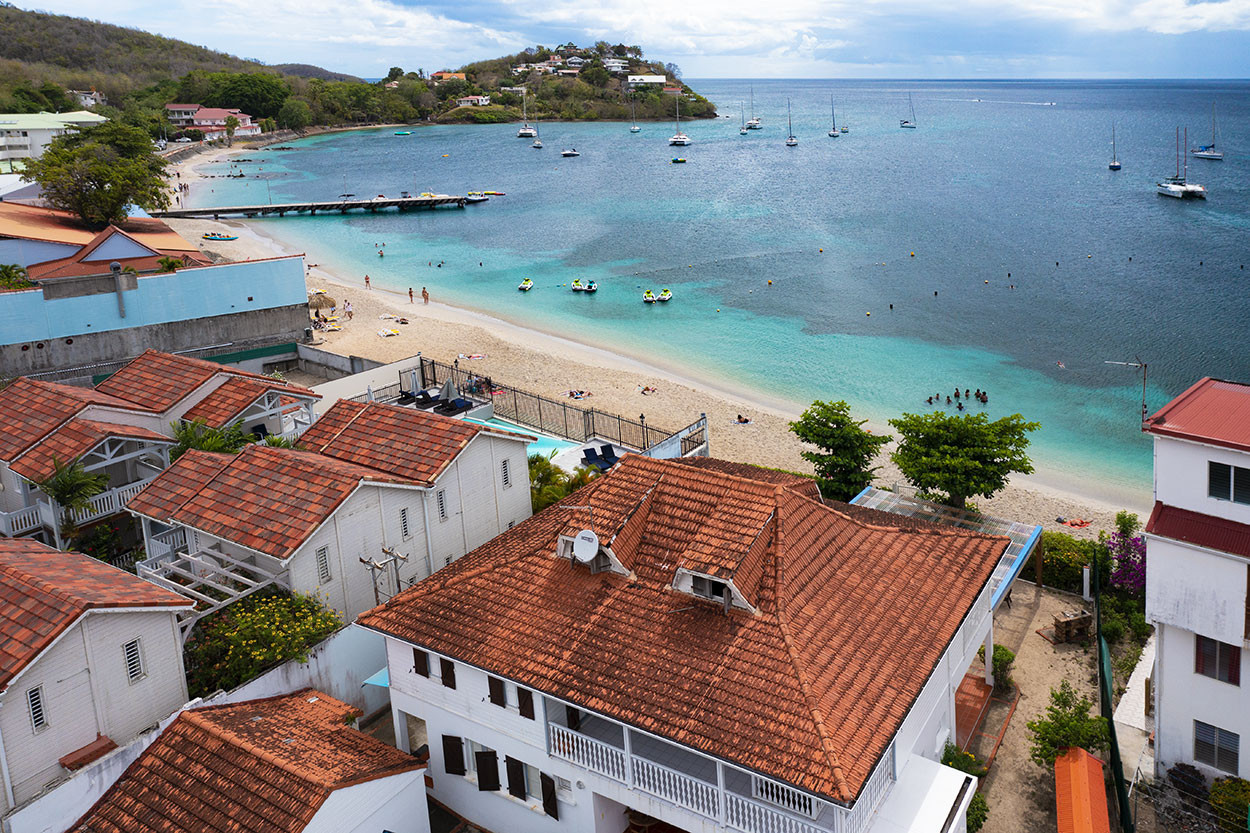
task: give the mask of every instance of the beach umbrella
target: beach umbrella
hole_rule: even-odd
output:
[[[409,371],[410,377],[410,392],[415,394],[421,389],[419,384],[417,371],[415,369]]]
[[[449,402],[461,397],[454,381],[449,377],[446,381],[439,395],[440,400]]]
[[[371,385],[367,385],[366,395],[367,401],[372,402],[374,401],[374,396]]]
[[[337,304],[328,295],[318,293],[309,295],[308,304],[309,308],[314,310],[321,309],[334,308]]]

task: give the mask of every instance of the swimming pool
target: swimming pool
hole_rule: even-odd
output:
[[[537,437],[536,441],[529,444],[527,451],[529,455],[538,454],[549,456],[571,449],[580,447],[580,444],[542,434],[534,430],[497,417],[493,417],[487,420],[465,417],[465,421],[481,425],[491,426],[505,430]]]

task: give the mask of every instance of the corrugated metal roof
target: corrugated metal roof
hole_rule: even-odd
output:
[[[1142,429],[1151,433],[1188,439],[1250,451],[1250,384],[1204,377],[1145,421]]]
[[[1110,827],[1106,791],[1101,762],[1083,749],[1070,748],[1055,761],[1056,804],[1058,818],[1057,833],[1110,833]]]
[[[1148,533],[1185,542],[1206,548],[1250,558],[1250,525],[1175,507],[1157,501],[1145,529]]]

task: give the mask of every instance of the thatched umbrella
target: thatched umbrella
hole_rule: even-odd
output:
[[[326,294],[322,293],[310,293],[308,301],[308,307],[312,310],[334,308],[337,303]]]

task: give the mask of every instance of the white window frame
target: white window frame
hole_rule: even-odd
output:
[[[27,690],[26,695],[28,715],[31,722],[33,733],[40,733],[48,727],[47,710],[43,692],[43,685],[41,684]]]
[[[437,511],[440,522],[444,522],[448,520],[449,515],[448,511],[446,495],[446,489],[438,489],[435,494]]]
[[[141,637],[136,637],[122,645],[123,657],[129,683],[133,684],[142,680],[147,676],[143,655]],[[132,660],[131,646],[133,646],[133,665]],[[137,671],[132,670],[137,667]]]
[[[401,535],[404,540],[410,539],[411,533],[409,523],[409,515],[407,507],[402,507],[399,514],[400,520],[400,527]]]
[[[332,581],[333,576],[330,567],[328,546],[322,546],[315,549],[315,557],[317,577],[319,587]]]

